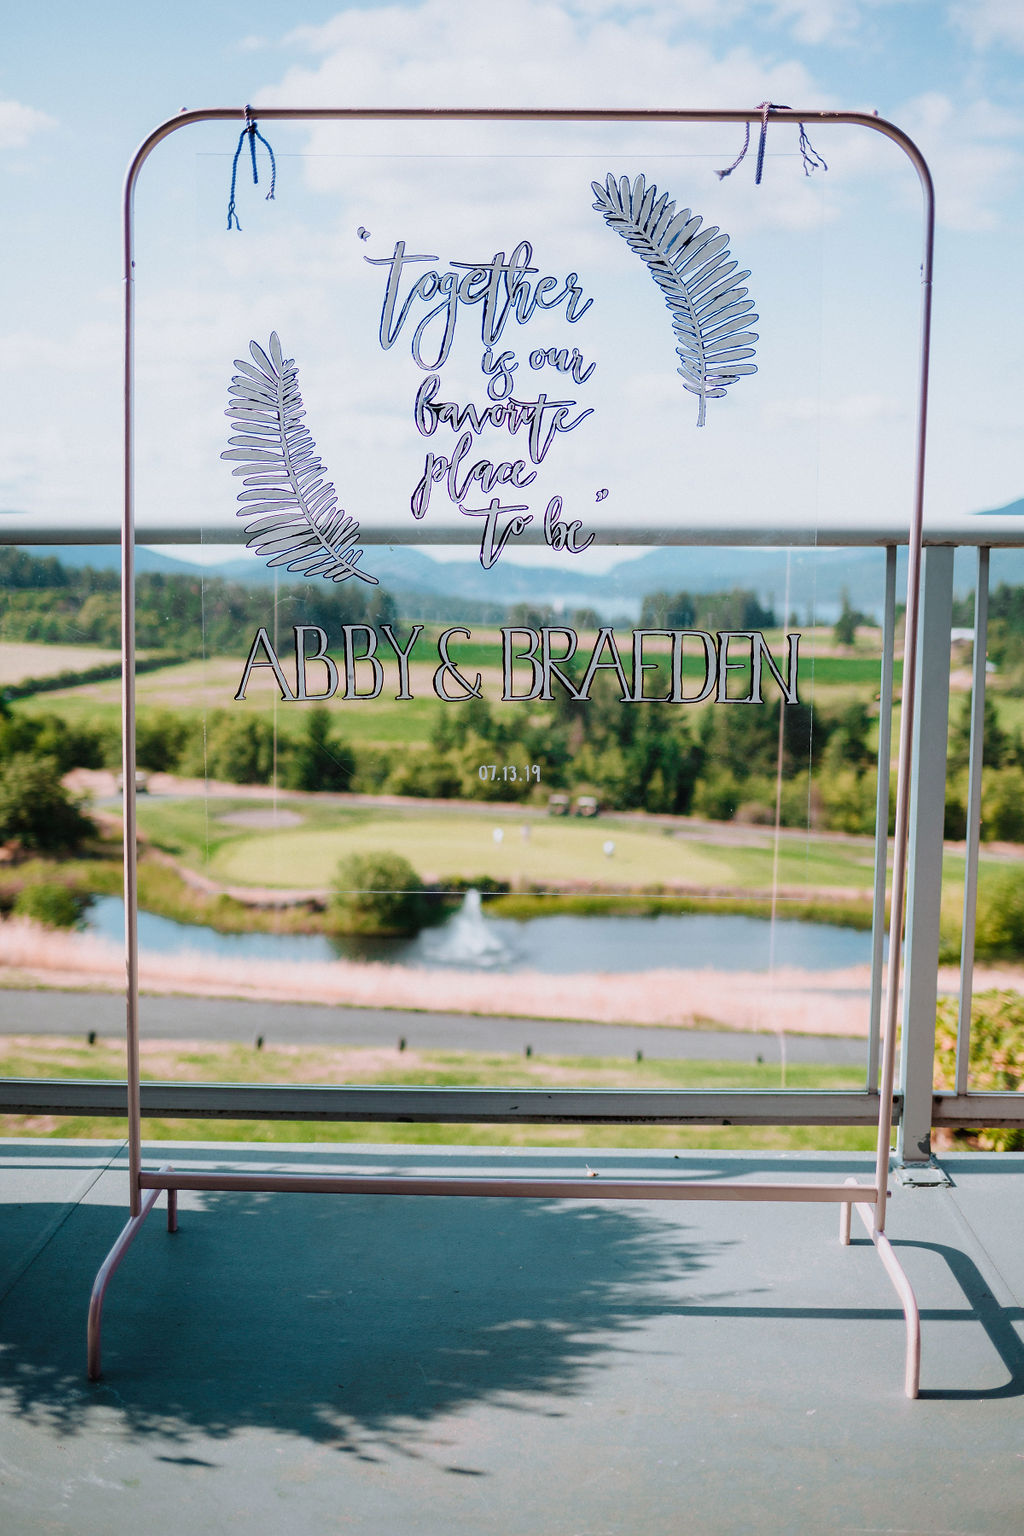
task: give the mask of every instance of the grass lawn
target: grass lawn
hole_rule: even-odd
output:
[[[519,808],[485,807],[441,811],[412,803],[400,811],[289,800],[286,806],[304,816],[303,827],[262,831],[239,828],[223,820],[245,806],[244,800],[140,800],[140,827],[146,837],[226,883],[304,888],[328,886],[341,857],[385,850],[402,853],[420,874],[558,884],[577,881],[636,886],[673,882],[715,889],[763,889],[772,886],[773,858],[771,834],[757,835],[757,846],[738,846],[671,835],[674,829],[608,816],[590,820],[551,818]],[[778,868],[779,883],[800,888],[841,887],[869,891],[872,881],[871,846],[810,837],[783,839]],[[611,857],[603,849],[609,840],[615,845]]]
[[[142,1042],[142,1078],[199,1082],[381,1084],[426,1086],[615,1087],[662,1089],[779,1088],[778,1065],[707,1062],[626,1062],[610,1058],[524,1058],[519,1055],[405,1051],[370,1048],[289,1047],[263,1050],[232,1044],[173,1045]],[[872,1150],[875,1136],[871,1128],[815,1127],[715,1127],[486,1125],[145,1119],[144,1139],[338,1143],[371,1140],[406,1143],[613,1148],[690,1148]],[[123,1049],[102,1041],[91,1047],[79,1040],[55,1037],[19,1037],[0,1040],[0,1076],[9,1077],[124,1079]],[[106,1116],[53,1117],[10,1115],[0,1117],[0,1133],[9,1136],[110,1138],[127,1135],[126,1122]],[[846,1090],[863,1087],[863,1073],[853,1068],[789,1066],[786,1084],[789,1089]]]
[[[137,680],[138,708],[170,708],[195,717],[216,708],[275,712],[278,730],[294,736],[302,729],[302,709],[282,705],[275,682],[266,670],[253,673],[244,703],[233,703],[246,658],[240,655],[203,658],[140,675]],[[385,668],[385,684],[380,698],[364,702],[336,697],[329,703],[338,727],[355,743],[426,746],[440,707],[431,682],[439,660],[436,644],[439,627],[431,626],[421,635],[413,651],[410,700],[396,702],[397,668],[388,646],[382,640],[378,653]],[[805,650],[800,663],[801,695],[809,699],[812,687],[819,701],[834,705],[853,695],[874,697],[879,687],[879,657],[871,655],[813,656]],[[18,706],[31,713],[57,711],[70,720],[114,723],[119,719],[120,683],[115,679],[37,696]],[[116,659],[118,654],[87,647],[0,645],[0,682],[90,665],[99,659]],[[457,638],[450,642],[450,657],[465,672],[482,671],[484,696],[501,714],[501,641],[497,631],[483,627],[468,641]],[[646,692],[653,697],[669,688],[667,642],[656,639],[646,642],[645,655],[662,663],[646,680]],[[704,672],[703,661],[690,646],[683,658],[683,678],[696,686]],[[781,665],[786,650],[782,635],[772,632],[767,638]],[[617,634],[626,667],[631,666],[629,633],[620,629]],[[595,636],[588,632],[579,635],[579,654],[587,658]],[[323,667],[310,663],[309,687],[317,688]],[[280,653],[286,673],[295,667],[283,642]],[[368,685],[366,666],[358,668],[360,688]],[[529,670],[521,663],[515,675],[521,684]],[[705,706],[697,706],[688,717],[694,722]],[[405,638],[408,626],[400,625],[399,638]]]

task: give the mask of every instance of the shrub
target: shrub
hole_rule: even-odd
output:
[[[0,773],[0,841],[17,839],[26,849],[50,853],[70,852],[96,831],[95,826],[63,787],[56,762],[51,758],[19,753],[9,759]]]
[[[392,765],[392,754],[385,749],[361,744],[355,758],[354,773],[349,787],[353,793],[379,794],[384,790]]]
[[[417,933],[431,919],[430,907],[422,881],[407,860],[399,854],[384,851],[363,855],[353,855],[339,862],[333,884],[333,892],[328,917],[335,930],[343,933],[388,936],[406,936]]]
[[[969,1061],[969,1080],[972,1091],[1017,1092],[1024,1081],[1024,998],[1012,992],[987,992],[973,998]],[[934,1083],[937,1090],[955,1089],[955,1054],[957,1030],[957,998],[944,998],[938,1005]],[[1024,1131],[1017,1128],[987,1128],[976,1132],[976,1144],[986,1150],[1015,1151],[1024,1149]]]
[[[946,841],[960,841],[966,837],[967,823],[968,780],[966,772],[954,772],[947,775],[945,795],[943,836]],[[987,834],[983,823],[982,836]]]
[[[732,818],[740,803],[748,803],[748,797],[731,772],[725,771],[709,772],[698,781],[693,800],[693,812],[698,816],[714,820],[727,820]]]
[[[1009,866],[979,883],[976,914],[975,955],[980,958],[1013,958],[1024,954],[1024,868]]]
[[[496,752],[493,747],[478,738],[470,737],[464,746],[451,754],[456,770],[455,787],[449,792],[469,799],[489,801],[525,801],[531,796],[532,780],[522,772],[522,765],[526,763],[528,754],[519,744],[509,744],[503,752]],[[503,771],[507,765],[516,765],[516,776],[514,780],[503,777]],[[495,767],[495,778],[490,778],[490,765]],[[487,771],[482,777],[480,767],[485,767]]]
[[[986,840],[1024,842],[1024,772],[1018,767],[1005,767],[983,774],[982,795],[982,837]]]
[[[274,768],[274,730],[272,725],[261,716],[217,710],[212,712],[208,720],[205,750],[201,741],[191,741],[181,760],[182,771],[228,782],[247,784],[262,784],[271,782]]]
[[[876,796],[875,774],[859,773],[849,768],[843,768],[821,777],[820,794],[824,807],[826,823],[829,829],[849,833],[872,833],[875,828]]]
[[[0,761],[21,753],[54,759],[59,773],[63,774],[76,767],[94,768],[103,767],[105,756],[105,734],[102,728],[86,724],[70,725],[60,716],[49,714],[38,716],[6,714],[0,725]]]
[[[26,917],[49,928],[73,928],[81,916],[85,901],[64,885],[56,882],[23,886],[14,903],[13,909],[14,915]]]
[[[164,708],[139,713],[136,725],[136,761],[138,768],[156,772],[173,773],[178,767],[192,732],[187,718]]]
[[[460,793],[462,782],[458,769],[447,755],[439,755],[431,750],[410,750],[403,754],[390,770],[384,786],[387,793],[428,798],[452,798]]]

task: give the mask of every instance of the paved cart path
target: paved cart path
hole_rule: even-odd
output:
[[[259,1035],[269,1044],[360,1046],[394,1045],[402,1037],[410,1048],[518,1052],[530,1045],[536,1055],[630,1057],[642,1050],[646,1059],[695,1059],[752,1062],[760,1055],[766,1061],[780,1060],[780,1042],[777,1034],[613,1025],[524,1018],[170,996],[142,996],[141,1029],[147,1039],[254,1042]],[[124,1027],[124,1001],[119,993],[3,989],[0,993],[0,1034],[84,1035],[91,1031],[106,1037],[120,1037]],[[786,1035],[785,1046],[787,1061],[859,1066],[866,1060],[865,1040],[838,1036]]]

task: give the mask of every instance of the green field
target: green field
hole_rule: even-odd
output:
[[[670,1090],[737,1088],[767,1090],[780,1087],[780,1068],[771,1064],[694,1061],[626,1061],[609,1058],[524,1057],[520,1055],[299,1047],[257,1050],[242,1045],[212,1044],[185,1046],[142,1043],[142,1076],[146,1079],[199,1082],[381,1084],[422,1086],[615,1087]],[[557,1146],[586,1148],[868,1150],[874,1146],[874,1130],[842,1127],[668,1127],[629,1125],[486,1125],[204,1120],[147,1118],[142,1125],[145,1140],[209,1140],[215,1132],[217,1141],[339,1143],[370,1140],[419,1144],[461,1144],[491,1146]],[[115,1079],[124,1077],[123,1049],[103,1040],[92,1046],[71,1038],[25,1037],[0,1041],[0,1076],[7,1078]],[[52,1117],[0,1115],[0,1134],[108,1139],[127,1135],[126,1122],[105,1116]],[[847,1090],[863,1088],[864,1072],[851,1068],[789,1066],[785,1086],[805,1090]]]
[[[26,679],[48,677],[67,671],[86,670],[94,665],[120,661],[119,651],[101,647],[0,641],[0,685],[22,682]]]
[[[769,889],[774,881],[771,834],[751,831],[750,846],[672,835],[686,825],[645,824],[642,819],[604,816],[591,820],[553,818],[505,807],[436,809],[410,802],[400,810],[332,805],[311,799],[281,801],[281,807],[304,818],[304,826],[285,829],[249,831],[223,819],[249,809],[269,810],[266,801],[159,799],[139,801],[142,834],[180,859],[229,884],[302,888],[327,887],[341,857],[387,849],[403,854],[420,874],[442,877],[479,878],[561,886],[574,881],[633,886],[673,883],[715,889]],[[778,866],[779,884],[807,889],[836,887],[868,892],[872,883],[872,849],[865,841],[787,835],[782,841]],[[611,857],[603,851],[608,840],[615,844]]]
[[[155,708],[172,709],[195,719],[215,709],[273,714],[277,728],[284,736],[297,737],[305,725],[303,707],[283,702],[269,673],[254,673],[244,702],[233,702],[243,669],[244,655],[230,657],[216,656],[141,674],[136,680],[139,714]],[[427,746],[438,715],[445,709],[433,692],[437,628],[432,629],[417,641],[411,673],[411,700],[395,701],[396,675],[385,654],[386,682],[380,697],[371,701],[331,699],[330,707],[336,728],[356,745]],[[808,650],[800,659],[801,695],[832,706],[852,696],[876,697],[879,684],[879,658],[871,655],[812,655]],[[39,695],[19,703],[18,708],[29,713],[59,712],[70,721],[117,726],[120,718],[120,683],[114,679]],[[481,639],[451,641],[451,657],[465,672],[483,672],[485,696],[500,717],[523,706],[501,702],[501,646],[494,630],[483,630]],[[651,697],[668,690],[667,652],[662,645],[660,670],[650,673],[644,686]],[[61,666],[87,665],[91,649],[31,647],[32,652],[52,650],[60,654]],[[683,679],[696,683],[703,677],[703,664],[695,654],[683,657]],[[768,636],[773,653],[781,659],[786,648],[781,633]],[[708,704],[689,707],[686,717],[695,726]],[[320,668],[310,663],[310,687],[316,687]],[[594,637],[580,635],[581,650],[586,655]],[[652,641],[645,653],[655,660],[659,655],[658,642]],[[50,670],[41,661],[32,662],[40,672]],[[815,650],[822,644],[820,634],[814,637]],[[282,649],[282,662],[288,672],[288,659]],[[627,646],[623,663],[631,666]]]

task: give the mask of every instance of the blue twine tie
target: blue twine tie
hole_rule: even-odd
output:
[[[270,158],[271,172],[271,184],[265,200],[274,200],[276,181],[276,162],[273,150],[269,143],[259,131],[255,120],[252,116],[250,106],[244,108],[245,124],[239,138],[233,160],[227,219],[227,228],[229,232],[233,228],[241,231],[241,226],[236,213],[236,187],[239,159],[247,136],[248,136],[254,185],[258,185],[258,173],[256,153],[256,140],[263,144]]]
[[[762,180],[766,145],[768,119],[771,110],[792,110],[784,105],[765,101],[760,104],[761,122],[757,153],[755,176],[755,185],[760,185]],[[805,177],[817,169],[828,170],[827,162],[813,149],[804,125],[801,121],[799,125],[799,145]],[[751,124],[746,122],[744,143],[738,156],[730,166],[715,173],[722,181],[741,164],[749,149]]]

